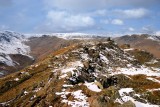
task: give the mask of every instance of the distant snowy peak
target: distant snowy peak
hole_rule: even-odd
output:
[[[8,31],[3,31],[5,32],[0,32],[0,53],[11,54],[21,54],[28,55],[30,50],[30,48],[23,43],[23,42],[27,40],[24,35],[14,32]]]
[[[0,42],[10,42],[12,40],[19,39],[20,40],[24,40],[25,38],[23,34],[22,36],[22,34],[11,31],[2,31],[4,32],[0,32]]]
[[[14,64],[12,60],[9,55],[12,54],[20,54],[24,55],[29,56],[30,48],[30,47],[24,44],[24,41],[28,40],[24,38],[26,37],[25,36],[21,34],[15,32],[7,31],[3,31],[5,32],[0,32],[0,62],[8,65],[9,66],[14,66]]]
[[[160,36],[149,36],[148,39],[150,39],[154,41],[160,41]]]
[[[120,38],[126,41],[133,41],[138,40],[136,41],[140,40],[149,39],[153,41],[160,41],[160,36],[153,35],[145,34],[133,34],[131,35],[125,35],[118,38]]]
[[[54,33],[46,34],[48,33],[44,34],[25,34],[26,36],[31,37],[35,37],[50,36],[55,36],[59,38],[68,39],[86,39],[99,38],[103,38],[106,36],[98,34],[93,34],[79,33]]]
[[[104,35],[91,34],[79,33],[65,33],[63,34],[57,34],[57,38],[58,37],[66,39],[86,39],[99,38],[104,38]]]

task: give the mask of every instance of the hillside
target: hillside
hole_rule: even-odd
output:
[[[70,45],[66,47],[60,49],[54,52],[44,59],[37,63],[20,71],[0,79],[0,106],[30,106],[32,107],[37,106],[42,107],[46,106],[51,107],[117,107],[153,107],[158,107],[160,104],[160,70],[159,68],[160,60],[153,57],[151,54],[144,51],[131,49],[122,49],[118,47],[114,41],[110,40],[104,42],[92,41],[85,40],[83,42]],[[145,55],[149,57],[147,59],[141,55]],[[142,57],[144,58],[144,62],[140,61]],[[138,55],[134,53],[139,53]]]
[[[160,58],[160,36],[154,36],[146,34],[139,35],[133,34],[135,35],[128,35],[120,37],[118,37],[114,39],[117,43],[121,45],[126,44],[130,44],[130,46],[134,48],[139,49],[145,50],[153,54],[155,57]]]
[[[60,38],[50,35],[41,35],[37,37],[36,37],[33,35],[30,37],[27,36],[22,34],[11,31],[2,31],[4,32],[0,32],[0,77],[7,75],[20,70],[32,64],[41,60],[50,54],[54,51],[66,46],[67,46],[73,43],[78,42],[78,40],[68,40]]]
[[[79,41],[77,40],[68,40],[56,37],[57,36],[47,35],[41,35],[37,37],[32,36],[29,38],[27,39],[29,40],[24,43],[29,46],[31,50],[30,53],[30,55],[34,57],[37,60],[35,61],[40,61],[38,60],[42,59],[50,54],[54,51],[69,45],[75,43]]]

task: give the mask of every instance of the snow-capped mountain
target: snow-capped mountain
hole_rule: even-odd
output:
[[[8,31],[3,31],[5,32],[0,32],[0,53],[11,54],[18,54],[29,55],[30,50],[29,46],[25,45],[23,42],[27,40],[24,36],[24,35],[14,32]]]
[[[0,59],[1,63],[4,63],[8,65],[9,66],[13,66],[15,65],[11,58],[10,58],[9,54],[16,54],[29,55],[30,49],[31,48],[23,43],[25,41],[26,41],[25,37],[21,34],[15,32],[7,31],[3,31],[5,32],[0,32]]]
[[[160,36],[158,36],[152,35],[154,36],[149,36],[148,39],[150,39],[154,41],[159,41],[160,43]]]
[[[79,40],[84,39],[90,39],[103,38],[107,38],[103,35],[98,34],[94,34],[80,33],[47,33],[49,34],[45,33],[47,34],[24,34],[27,35],[29,37],[35,37],[50,36],[56,36],[56,37],[65,39],[69,40],[76,39],[81,39]]]
[[[6,72],[8,72],[12,71],[17,70],[22,67],[22,66],[25,61],[26,61],[27,63],[28,59],[33,60],[33,58],[29,55],[30,51],[30,47],[24,44],[25,40],[26,42],[27,40],[24,35],[14,32],[10,31],[3,31],[5,32],[0,32],[0,71],[1,69],[0,74],[0,76],[6,74]],[[18,61],[19,57],[20,57],[21,60],[24,60],[24,62],[22,63],[19,63],[23,61]],[[25,57],[22,57],[23,56]]]
[[[60,33],[58,34],[59,33],[56,34],[57,36],[58,37],[66,39],[93,39],[100,38],[104,38],[104,35],[92,34],[78,33]]]

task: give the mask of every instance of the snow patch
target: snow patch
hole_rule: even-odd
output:
[[[19,78],[16,78],[13,80],[18,81],[19,81]]]
[[[77,67],[83,67],[83,65],[81,61],[74,61],[76,62],[71,62],[66,65],[68,66],[62,69],[58,69],[61,70],[61,76],[59,77],[60,79],[64,78],[68,76],[67,73],[70,72],[71,72],[73,76],[74,72],[74,69],[75,71]],[[58,71],[56,70],[57,71],[52,71],[54,72]]]
[[[63,87],[73,87],[73,85],[70,85],[64,84]]]
[[[119,90],[120,95],[123,96],[124,94],[123,95],[124,92],[128,94],[129,93],[134,91],[133,88],[123,88]]]
[[[148,91],[160,91],[160,88],[155,88],[157,89],[148,89]]]
[[[81,58],[85,60],[88,60],[89,58],[88,54],[81,54]]]
[[[37,92],[41,90],[41,86],[40,88],[36,88],[33,92]]]
[[[137,106],[135,107],[160,107],[158,105],[154,105],[147,103],[146,104],[141,102],[137,101],[133,98],[124,94],[124,93],[128,93],[127,94],[134,91],[132,88],[123,88],[119,90],[120,95],[122,99],[124,102],[131,101]],[[116,100],[119,102],[122,104],[124,103],[120,100]]]
[[[67,77],[67,74],[62,74],[64,75],[59,76],[59,80],[60,79]]]
[[[128,49],[124,49],[124,51],[129,51],[134,50],[134,48],[130,48]]]
[[[109,64],[109,60],[106,58],[107,57],[101,54],[100,55],[100,59],[101,59],[107,64]]]
[[[155,82],[160,83],[160,81],[154,78],[148,77],[147,79],[152,81]]]
[[[9,66],[14,66],[15,65],[13,61],[12,60],[9,55],[2,53],[0,53],[0,62],[1,62]]]
[[[26,91],[24,91],[25,96],[27,94],[29,93]]]
[[[72,92],[71,95],[74,96],[75,100],[73,101],[69,101],[65,99],[66,100],[62,100],[62,102],[67,103],[69,103],[67,104],[72,106],[70,107],[89,107],[89,103],[87,101],[87,96],[82,93],[82,90],[77,90],[79,91]]]
[[[100,90],[97,85],[93,82],[91,83],[87,83],[87,82],[83,85],[88,86],[86,87],[92,91],[99,92],[101,92],[101,88]]]
[[[128,68],[119,68],[119,67],[115,70],[119,71],[112,74],[120,74],[123,73],[121,74],[134,75],[143,74],[149,76],[160,76],[160,71],[155,71],[157,72],[152,71],[150,68],[146,67],[141,66],[143,67],[139,68],[134,67]]]
[[[64,103],[66,103],[72,107],[89,107],[89,103],[87,101],[88,97],[82,93],[82,90],[78,90],[74,92],[65,92],[65,89],[64,92],[57,92],[54,94],[62,96],[60,97],[63,98],[62,101]],[[66,96],[67,95],[70,94],[74,97],[75,100],[71,101],[68,100]]]

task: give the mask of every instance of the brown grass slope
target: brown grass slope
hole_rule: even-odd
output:
[[[49,56],[42,61],[33,66],[28,67],[23,70],[7,76],[3,78],[0,79],[0,102],[10,101],[10,106],[33,106],[34,106],[40,103],[43,103],[43,100],[44,98],[48,100],[56,100],[57,97],[53,95],[55,94],[54,91],[60,91],[61,88],[64,81],[57,78],[57,76],[53,75],[53,72],[50,72],[55,68],[53,67],[49,67],[48,65],[55,62],[52,62],[51,57],[53,58],[57,55],[65,54],[66,52],[71,51],[71,50],[76,48],[76,45],[72,45],[72,46],[67,47],[54,52]],[[31,99],[29,98],[34,97],[32,96],[36,94],[36,98],[33,99],[33,103],[29,103]],[[39,91],[37,92],[32,90],[36,90],[40,87],[43,89]],[[25,95],[24,91],[26,91],[30,93],[29,95]],[[48,84],[49,79],[53,79],[51,81],[53,82],[49,83]],[[13,80],[16,78],[20,78],[19,79],[18,81]],[[53,96],[52,97],[52,98],[49,97]],[[43,104],[40,105],[43,106]],[[45,106],[47,105],[46,103]]]
[[[33,56],[36,60],[36,62],[52,53],[52,52],[57,50],[63,47],[68,46],[76,41],[72,40],[67,40],[53,36],[42,35],[44,36],[40,37],[33,37],[29,38],[29,42],[28,40],[25,44],[29,46],[30,46],[31,50],[31,54],[30,52],[31,56]]]
[[[151,39],[148,39],[149,35],[145,34],[141,35],[134,35],[128,36],[128,35],[120,37],[118,37],[114,39],[117,43],[121,45],[124,44],[130,44],[130,46],[134,48],[139,49],[145,50],[153,54],[155,57],[160,58],[160,43],[159,41],[155,41]]]

